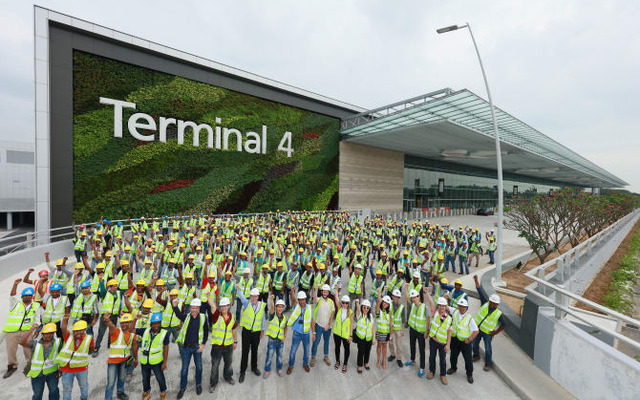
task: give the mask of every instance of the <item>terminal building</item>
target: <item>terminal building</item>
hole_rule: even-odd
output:
[[[489,103],[471,91],[446,88],[371,110],[311,92],[63,14],[35,6],[36,158],[36,229],[40,231],[81,222],[91,222],[98,212],[113,212],[112,220],[136,215],[136,204],[145,204],[157,214],[194,211],[209,204],[211,210],[233,211],[277,209],[370,209],[386,213],[432,208],[492,208],[497,204],[496,152]],[[625,182],[500,108],[496,108],[501,144],[505,198],[541,193],[568,186],[594,191],[625,186]],[[190,146],[191,136],[185,136],[189,126],[196,131],[192,145],[222,150],[225,158],[236,148],[247,158],[249,138],[257,140],[252,158],[275,152],[279,164],[252,171],[253,181],[238,173],[238,182],[220,172],[217,182],[207,183],[207,171],[199,171],[191,178],[187,170],[171,175],[152,157],[172,141],[177,146]],[[280,113],[271,125],[246,123],[247,113],[227,120],[208,114],[182,114],[173,119],[170,113],[188,102],[196,109],[218,94],[235,98],[240,110],[243,100]],[[167,194],[170,189],[191,190],[199,183],[218,185],[225,178],[229,184],[205,195],[200,203],[181,206]],[[101,75],[113,69],[125,70],[141,83],[132,89],[127,81],[108,81],[100,93],[95,89],[102,81],[78,80],[93,65],[99,65]],[[211,93],[198,99],[187,90],[185,99],[169,99],[176,108],[151,109],[166,93],[157,88],[171,88],[175,83]],[[79,120],[110,127],[105,137],[83,137],[101,130],[79,125]],[[308,199],[291,199],[271,187],[285,187],[290,184],[292,193],[308,192]],[[283,125],[282,115],[296,115],[300,124]],[[272,139],[273,126],[286,127],[284,136]],[[136,154],[143,160],[134,166],[127,164]],[[79,181],[98,186],[89,190],[79,186]],[[107,159],[121,150],[124,158]],[[86,92],[91,92],[85,103],[79,101]],[[144,182],[135,174],[147,172]],[[162,203],[175,208],[163,211]],[[117,182],[118,188],[109,187],[108,182]],[[241,205],[229,207],[231,199]],[[269,121],[269,113],[259,115]],[[104,161],[103,171],[95,172]],[[91,162],[82,161],[87,153]],[[171,147],[184,152],[186,147]],[[302,176],[300,170],[312,171]]]

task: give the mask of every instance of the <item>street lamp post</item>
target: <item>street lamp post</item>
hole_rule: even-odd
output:
[[[440,34],[464,28],[468,29],[475,49],[485,84],[487,95],[490,105],[491,114],[493,122],[495,141],[497,169],[498,189],[498,214],[497,237],[497,245],[495,261],[495,285],[505,286],[502,280],[502,274],[503,216],[504,201],[503,196],[503,178],[500,140],[498,126],[495,114],[494,106],[487,78],[479,51],[471,28],[468,22],[463,26],[454,25],[438,29],[436,33]]]

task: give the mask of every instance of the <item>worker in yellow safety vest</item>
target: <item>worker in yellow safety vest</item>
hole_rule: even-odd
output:
[[[58,365],[54,362],[62,346],[61,339],[56,337],[57,326],[53,323],[49,323],[44,325],[40,331],[42,337],[38,340],[32,339],[34,330],[41,328],[38,324],[33,324],[29,331],[24,335],[20,342],[21,346],[30,348],[32,352],[30,367],[27,377],[31,378],[31,384],[33,392],[33,399],[43,399],[45,384],[47,385],[50,399],[59,399],[59,390],[58,386],[60,374]]]
[[[216,307],[214,296],[209,296],[207,300],[212,312],[211,354],[212,366],[210,376],[210,381],[209,392],[214,393],[219,380],[219,369],[220,361],[224,360],[223,373],[223,377],[230,385],[234,384],[232,365],[232,353],[237,347],[237,321],[233,315],[229,312],[231,302],[228,297],[222,297],[219,302],[219,306]]]
[[[141,366],[143,390],[142,400],[149,400],[151,397],[151,387],[150,380],[152,371],[160,388],[160,397],[162,400],[166,399],[166,382],[164,374],[167,365],[169,346],[169,337],[166,330],[161,328],[162,320],[162,313],[156,313],[151,316],[149,327],[146,328],[142,336],[139,348],[139,359]]]
[[[5,340],[8,363],[7,370],[3,376],[4,380],[9,377],[17,370],[18,361],[17,356],[18,345],[25,333],[30,330],[36,319],[36,311],[39,305],[33,302],[33,298],[35,292],[33,288],[29,287],[22,290],[20,301],[16,296],[17,287],[22,281],[22,279],[16,279],[10,292],[9,307],[9,316],[3,328],[5,335]],[[31,349],[27,347],[23,347],[24,358],[29,362],[31,358]],[[28,371],[28,363],[25,370]]]
[[[109,317],[109,314],[104,314],[103,318],[109,329],[109,335],[110,341],[109,354],[107,362],[107,383],[105,389],[105,400],[111,400],[113,395],[113,390],[117,382],[117,395],[118,399],[129,397],[125,394],[125,376],[128,372],[132,372],[138,363],[138,343],[137,336],[133,331],[133,318],[131,314],[125,312],[120,319],[120,328],[116,327]]]
[[[60,367],[62,373],[63,399],[70,399],[73,389],[73,380],[77,380],[80,389],[81,399],[88,399],[89,390],[88,375],[89,355],[93,351],[94,341],[92,336],[86,334],[87,324],[84,320],[77,321],[72,328],[72,333],[67,330],[67,321],[70,314],[66,314],[61,325],[63,333],[64,344],[57,356],[55,361]]]

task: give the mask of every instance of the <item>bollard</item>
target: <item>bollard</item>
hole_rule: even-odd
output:
[[[555,292],[556,296],[556,303],[560,305],[560,306],[567,307],[569,306],[569,298],[560,292]],[[554,307],[555,311],[555,315],[556,319],[560,319],[559,320],[564,318],[566,314],[563,310],[558,307]],[[564,285],[557,285],[557,286],[562,289],[566,289]]]

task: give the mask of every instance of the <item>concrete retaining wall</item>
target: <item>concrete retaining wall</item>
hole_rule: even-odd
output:
[[[46,251],[50,252],[51,261],[73,254],[73,244],[70,239],[53,243],[24,249],[8,255],[0,257],[0,281],[21,271],[26,271],[30,266],[34,266],[45,262],[44,254]]]

